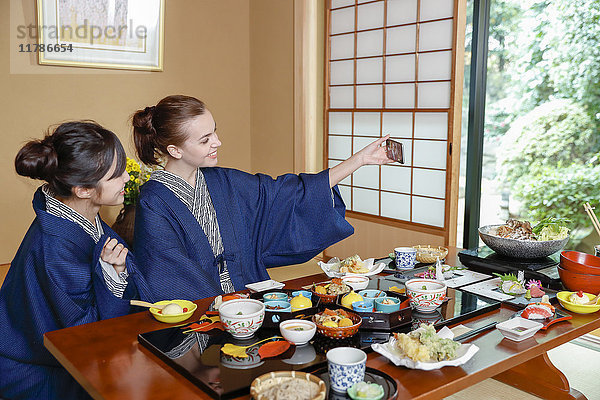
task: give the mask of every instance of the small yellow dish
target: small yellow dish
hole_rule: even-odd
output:
[[[179,314],[168,315],[164,315],[161,313],[159,313],[159,309],[152,307],[149,309],[154,318],[161,322],[166,323],[176,323],[184,321],[191,317],[197,307],[196,303],[186,300],[164,300],[153,304],[160,305],[171,303],[175,303],[182,307],[182,309],[188,309],[184,312]]]
[[[586,314],[596,312],[600,310],[600,304],[592,305],[584,305],[571,303],[568,299],[571,294],[576,292],[562,291],[557,293],[557,297],[561,306],[570,311],[581,314]],[[583,293],[592,301],[596,296],[588,293]]]

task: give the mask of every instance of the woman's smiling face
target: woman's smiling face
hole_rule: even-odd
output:
[[[195,117],[187,122],[186,127],[188,135],[184,143],[179,147],[182,155],[181,160],[194,167],[214,167],[217,163],[217,149],[221,144],[216,132],[216,124],[210,112],[207,109],[204,114]]]
[[[124,187],[130,178],[126,170],[118,176],[111,178],[113,175],[117,166],[117,158],[115,155],[111,168],[99,182],[92,195],[91,201],[100,206],[104,205],[111,206],[123,204],[124,199]]]

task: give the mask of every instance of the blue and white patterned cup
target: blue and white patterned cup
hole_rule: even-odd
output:
[[[346,393],[347,389],[357,382],[360,382],[364,380],[367,356],[365,352],[359,349],[348,347],[340,347],[327,351],[328,370],[330,377],[330,386],[335,392]]]
[[[395,262],[397,269],[402,270],[408,270],[414,268],[416,261],[416,257],[417,249],[410,247],[399,247],[394,249],[395,255]]]

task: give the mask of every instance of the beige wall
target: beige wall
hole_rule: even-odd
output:
[[[250,99],[250,124],[252,137],[251,158],[252,171],[277,175],[294,171],[294,96],[294,9],[293,0],[250,0],[250,7]]]
[[[0,198],[0,263],[10,262],[34,215],[31,206],[32,195],[39,182],[16,176],[13,164],[17,151],[27,139],[40,136],[49,125],[71,119],[92,118],[117,133],[131,156],[132,150],[128,118],[137,108],[152,104],[168,94],[181,93],[197,96],[207,102],[218,123],[223,146],[219,160],[221,165],[251,170],[250,137],[250,55],[248,34],[250,21],[249,1],[235,0],[170,1],[166,5],[165,22],[165,54],[164,71],[155,73],[46,66],[41,66],[31,57],[16,52],[16,44],[11,43],[8,34],[0,35],[0,52],[6,57],[0,67],[0,119],[2,123],[2,145],[0,149],[0,185],[6,191]],[[35,0],[12,0],[0,3],[1,26],[10,27],[13,36],[17,25],[35,23]],[[112,218],[118,210],[109,210],[108,219]]]

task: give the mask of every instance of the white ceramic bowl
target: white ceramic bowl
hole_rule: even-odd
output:
[[[542,323],[519,317],[515,317],[504,322],[497,324],[496,327],[507,339],[515,341],[521,341],[533,336],[535,333],[543,327]]]
[[[236,338],[246,338],[252,336],[261,326],[263,322],[265,314],[265,305],[260,301],[252,299],[238,299],[225,302],[219,307],[219,314],[222,325],[226,331]]]
[[[366,289],[369,283],[369,278],[365,276],[349,276],[342,279],[342,282],[349,286],[355,291]]]
[[[298,346],[303,345],[309,342],[314,336],[316,332],[316,324],[311,321],[304,320],[298,319],[290,319],[292,320],[287,320],[280,323],[280,331],[283,337],[288,341]],[[287,329],[293,327],[301,327],[302,330]]]
[[[437,307],[441,306],[446,296],[447,287],[445,283],[430,279],[411,279],[405,283],[407,295],[408,295],[410,305],[419,312],[430,313],[435,311]]]

